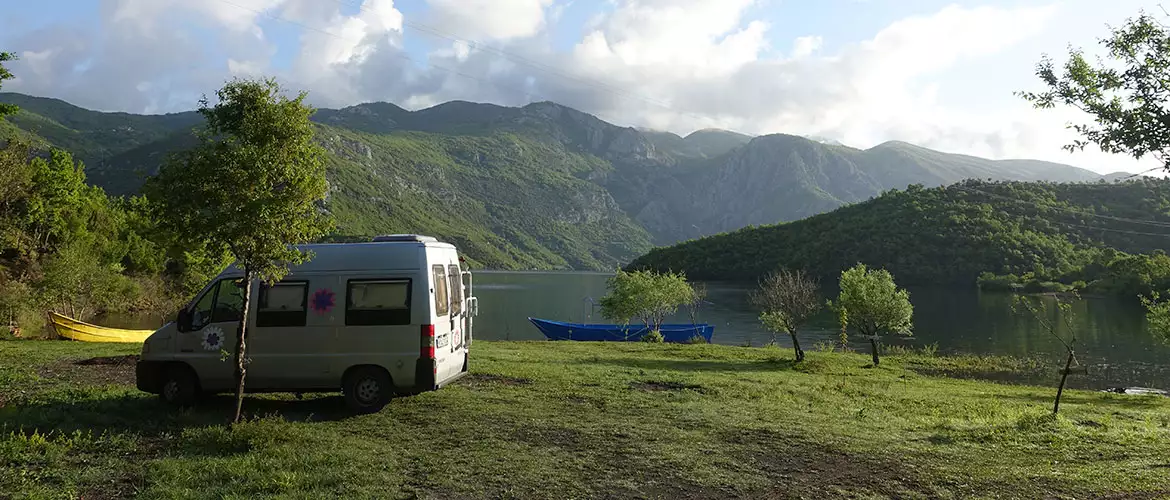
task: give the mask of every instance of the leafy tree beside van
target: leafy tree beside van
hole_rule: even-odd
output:
[[[233,421],[240,420],[247,363],[247,334],[246,325],[253,280],[260,279],[270,283],[278,281],[288,272],[288,265],[301,263],[308,257],[290,245],[315,240],[327,231],[332,223],[316,206],[325,196],[324,150],[313,141],[313,128],[309,119],[314,110],[303,102],[307,95],[304,91],[294,98],[285,97],[275,80],[236,80],[230,82],[217,92],[218,102],[212,105],[204,98],[198,111],[206,118],[206,126],[198,133],[199,145],[170,158],[146,188],[160,221],[185,240],[228,250],[244,273],[242,302],[234,352],[237,403]]]

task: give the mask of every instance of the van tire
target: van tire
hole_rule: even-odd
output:
[[[393,394],[393,386],[391,378],[384,369],[372,366],[364,366],[351,369],[343,379],[342,390],[346,404],[352,412],[362,414],[376,413],[388,404]]]
[[[184,408],[194,406],[198,400],[201,393],[198,377],[191,368],[184,364],[173,364],[163,369],[163,376],[159,391],[160,398],[168,404]]]

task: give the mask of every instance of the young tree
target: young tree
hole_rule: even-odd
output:
[[[700,282],[691,284],[692,292],[691,298],[686,305],[687,305],[687,312],[693,326],[697,325],[697,317],[698,311],[705,302],[707,295],[707,287],[705,283]]]
[[[634,318],[640,318],[651,332],[658,332],[667,316],[676,312],[679,306],[689,303],[693,299],[694,291],[683,275],[671,272],[665,273],[644,270],[629,272],[618,270],[616,274],[608,280],[609,292],[600,301],[602,315],[609,319],[627,324]]]
[[[1015,304],[1018,310],[1022,310],[1037,320],[1045,331],[1060,342],[1065,349],[1067,354],[1066,361],[1061,376],[1054,402],[1053,415],[1058,414],[1060,404],[1063,391],[1068,376],[1076,359],[1073,346],[1077,341],[1073,314],[1070,302],[1062,299],[1056,294],[1050,294],[1056,305],[1056,315],[1063,321],[1068,332],[1068,339],[1060,334],[1058,330],[1058,324],[1052,321],[1047,303],[1040,297],[1022,295],[1017,297]]]
[[[1070,49],[1069,57],[1060,70],[1047,54],[1037,66],[1036,75],[1049,87],[1045,92],[1017,92],[1037,108],[1050,109],[1059,104],[1077,108],[1092,116],[1094,122],[1069,125],[1083,137],[1064,147],[1070,151],[1082,150],[1088,144],[1096,144],[1103,152],[1129,154],[1139,159],[1149,154],[1159,160],[1165,169],[1170,169],[1170,113],[1166,106],[1170,101],[1170,29],[1150,15],[1142,13],[1138,18],[1127,20],[1122,27],[1113,29],[1110,37],[1101,40],[1110,61],[1103,61],[1096,65],[1089,62],[1081,49]]]
[[[324,150],[313,141],[314,129],[309,119],[314,110],[303,102],[307,94],[303,92],[294,98],[285,97],[275,79],[249,80],[235,79],[217,92],[218,102],[212,106],[205,96],[199,110],[206,120],[206,127],[198,133],[199,145],[169,159],[146,189],[161,221],[186,241],[205,241],[213,248],[226,248],[244,273],[244,295],[234,354],[237,399],[233,422],[240,420],[246,371],[249,300],[255,279],[274,282],[286,275],[289,265],[302,262],[309,257],[291,245],[317,239],[329,229],[330,221],[315,206],[325,196]]]
[[[14,61],[18,59],[14,53],[6,52],[0,52],[0,87],[2,87],[4,80],[9,80],[14,78],[14,76],[4,65],[5,62]],[[0,103],[0,118],[14,114],[20,109],[16,106],[11,104]]]
[[[912,334],[912,324],[913,308],[907,291],[896,286],[892,274],[885,270],[870,270],[863,264],[859,264],[841,273],[840,282],[840,294],[835,305],[844,311],[841,317],[844,324],[851,326],[861,335],[869,338],[872,350],[872,359],[875,366],[879,364],[879,336],[882,332],[908,336]]]
[[[757,289],[751,293],[751,302],[761,311],[760,320],[772,334],[772,343],[776,344],[776,333],[787,333],[791,338],[797,363],[803,361],[805,356],[797,337],[797,329],[824,306],[819,291],[819,283],[801,270],[793,272],[783,269],[769,274],[760,281]]]

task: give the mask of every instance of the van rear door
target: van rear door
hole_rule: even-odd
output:
[[[434,314],[433,318],[436,367],[435,383],[440,383],[448,378],[453,374],[452,367],[455,363],[455,354],[452,349],[454,326],[452,317],[447,269],[444,264],[432,264],[431,269],[431,279]],[[457,363],[460,368],[462,364],[461,358]]]

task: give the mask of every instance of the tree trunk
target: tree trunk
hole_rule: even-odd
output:
[[[880,362],[878,351],[878,346],[877,337],[878,336],[874,335],[870,337],[871,344],[872,360],[874,366],[878,366]]]
[[[1069,372],[1075,354],[1070,350],[1062,374],[1055,400],[1053,410],[1053,414],[1054,416],[1058,414],[1062,394]]]
[[[245,268],[244,278],[246,282],[244,292],[242,314],[237,331],[237,338],[234,358],[235,364],[236,392],[236,403],[234,415],[232,422],[237,424],[241,419],[244,394],[247,358],[247,332],[246,326],[250,305],[250,299],[253,283],[253,274],[251,269]]]
[[[804,351],[801,349],[796,333],[789,333],[793,343],[794,352],[796,358],[796,362],[802,362],[805,357]]]

